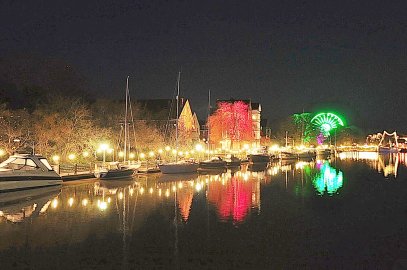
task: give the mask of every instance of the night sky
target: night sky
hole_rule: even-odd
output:
[[[276,126],[279,118],[298,112],[329,108],[334,108],[348,118],[348,123],[360,127],[366,131],[397,130],[407,132],[407,10],[405,1],[284,1],[106,1],[102,0],[70,1],[2,1],[0,5],[0,56],[18,52],[30,52],[65,60],[87,77],[94,94],[119,98],[124,94],[126,75],[130,76],[131,98],[170,98],[173,94],[178,71],[182,70],[181,95],[190,99],[194,110],[203,118],[206,112],[208,89],[212,92],[213,99],[249,98],[262,104],[264,115],[270,120],[270,124]]]

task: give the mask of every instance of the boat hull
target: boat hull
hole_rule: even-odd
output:
[[[24,191],[34,189],[48,187],[56,186],[60,186],[62,183],[61,177],[57,177],[45,179],[39,179],[41,178],[33,179],[24,178],[12,177],[8,177],[4,179],[0,177],[0,193],[4,193]]]
[[[194,163],[181,163],[183,164],[177,163],[169,163],[167,164],[163,164],[157,165],[160,167],[159,168],[163,174],[178,174],[193,173],[197,172],[198,166],[198,164]]]
[[[227,165],[227,162],[225,161],[204,161],[199,163],[199,168],[202,169],[226,169]]]
[[[95,173],[95,176],[98,178],[106,180],[111,179],[115,179],[128,178],[132,177],[135,171],[134,169],[125,169],[119,170],[113,169],[115,170],[107,170],[109,171]]]

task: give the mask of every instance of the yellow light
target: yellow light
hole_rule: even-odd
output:
[[[177,154],[177,150],[173,149],[172,152],[172,154],[176,155]]]
[[[153,151],[150,151],[149,153],[149,157],[154,157],[154,155],[155,155]]]
[[[69,154],[68,157],[69,160],[74,160],[76,158],[75,154]]]
[[[52,158],[52,159],[55,163],[59,163],[58,162],[60,159],[61,158],[57,155],[54,155]]]
[[[121,150],[118,154],[119,157],[124,157],[124,152],[122,151]]]
[[[83,157],[85,157],[85,158],[89,156],[89,152],[85,151],[83,153]]]
[[[107,209],[107,203],[104,201],[100,202],[98,199],[98,205],[99,209],[103,211]]]
[[[169,189],[168,188],[165,192],[165,196],[168,197],[169,197],[170,193]]]
[[[248,150],[250,148],[249,144],[244,144],[243,148],[246,150]]]
[[[109,196],[107,199],[108,204],[109,203],[111,202],[111,198]]]
[[[52,200],[52,205],[51,203],[52,207],[53,208],[55,209],[58,205],[58,199],[56,198]]]
[[[203,150],[203,146],[200,144],[196,144],[195,147],[196,151],[201,152]]]
[[[108,150],[107,148],[107,153],[111,154],[112,152],[113,154],[113,149],[109,148]]]
[[[181,151],[179,151],[178,154],[179,156],[183,156],[184,153]]]
[[[161,154],[163,153],[163,149],[159,148],[161,149],[158,149],[158,153]]]
[[[144,192],[144,188],[142,186],[140,189],[140,194],[142,195]]]
[[[129,159],[134,159],[135,158],[135,154],[134,153],[130,153],[129,155]]]
[[[82,201],[82,205],[85,206],[87,206],[88,202],[88,200],[87,199],[83,199]]]
[[[4,216],[4,212],[2,211],[0,211],[0,217]]]
[[[150,194],[152,194],[154,190],[152,189],[154,188],[150,188],[149,191]]]
[[[133,195],[134,191],[133,187],[132,189],[131,187],[129,191],[131,196]]]
[[[100,148],[99,146],[100,150],[105,151],[108,149],[109,149],[109,145],[105,143],[101,143],[103,144],[100,144]]]
[[[185,156],[188,156],[189,154],[189,152],[187,150],[185,153]]]
[[[176,186],[174,186],[176,185],[172,186],[172,191],[175,192],[176,190]]]
[[[71,208],[74,202],[74,199],[71,197],[70,199],[69,197],[68,203]]]
[[[139,157],[142,159],[144,159],[145,158],[145,154],[144,153],[140,153]]]
[[[196,152],[193,150],[191,150],[190,153],[193,154]]]
[[[166,146],[165,149],[167,152],[171,150],[171,147],[170,146]]]
[[[279,145],[275,144],[271,146],[271,150],[273,151],[277,151],[279,149]]]
[[[0,149],[0,156],[1,156],[5,155],[5,151],[2,149]]]
[[[183,183],[181,182],[178,183],[178,187],[179,189],[183,188]]]
[[[161,198],[162,192],[162,190],[160,189],[159,189],[158,194]]]
[[[202,189],[202,185],[199,183],[197,183],[195,187],[196,191],[198,191],[198,192]]]
[[[123,194],[121,191],[118,195],[118,197],[120,200],[123,199]]]

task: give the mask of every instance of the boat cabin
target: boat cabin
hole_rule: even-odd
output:
[[[36,170],[49,171],[53,171],[53,169],[45,157],[38,155],[33,155],[28,154],[24,155],[15,155],[11,156],[6,160],[0,164],[0,171],[7,171],[16,170],[23,171]]]

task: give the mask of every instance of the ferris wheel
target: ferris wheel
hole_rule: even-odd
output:
[[[331,113],[327,113],[323,112],[316,115],[311,119],[311,123],[314,127],[315,129],[319,129],[324,136],[329,136],[331,131],[341,126],[345,126],[343,121],[340,117],[335,114]]]

